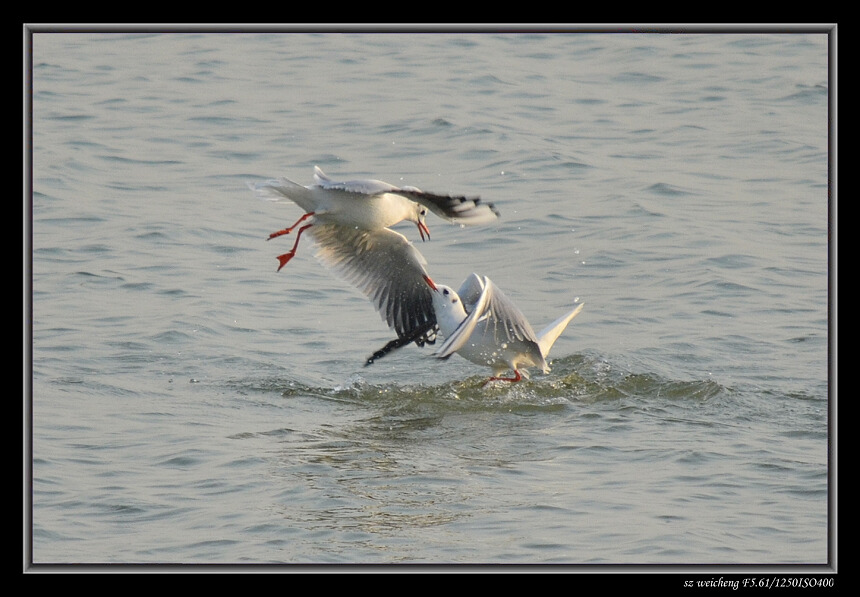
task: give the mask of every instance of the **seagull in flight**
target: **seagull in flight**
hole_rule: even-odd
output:
[[[270,234],[268,240],[292,233],[297,227],[296,240],[291,250],[279,256],[278,272],[295,256],[301,234],[315,225],[336,225],[372,233],[386,229],[404,220],[415,223],[423,241],[431,235],[425,221],[428,210],[451,222],[472,225],[491,223],[500,216],[494,205],[476,198],[429,193],[412,186],[399,187],[379,180],[359,180],[335,182],[316,165],[314,171],[314,184],[303,186],[285,178],[281,178],[248,184],[258,197],[274,201],[288,199],[306,211],[293,225]]]

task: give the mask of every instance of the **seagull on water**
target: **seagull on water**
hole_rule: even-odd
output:
[[[259,198],[276,201],[289,198],[306,212],[293,225],[268,235],[270,239],[289,234],[299,226],[295,242],[290,251],[279,256],[279,272],[295,255],[302,233],[313,226],[326,224],[370,232],[384,230],[404,220],[416,223],[422,240],[430,236],[425,220],[428,209],[448,221],[470,225],[488,223],[497,219],[500,214],[492,203],[486,203],[477,198],[443,195],[425,192],[413,186],[398,187],[379,180],[360,180],[337,182],[328,177],[319,167],[314,167],[314,184],[302,186],[286,178],[280,178],[248,185]]]
[[[529,377],[527,367],[540,367],[545,374],[550,370],[546,360],[552,346],[571,321],[582,309],[585,304],[580,304],[536,334],[518,307],[487,277],[473,273],[465,279],[458,291],[444,285],[436,284],[425,274],[421,275],[430,292],[436,324],[445,340],[433,355],[441,359],[446,359],[455,353],[477,364],[492,367],[493,375],[486,382],[497,380],[516,382]],[[405,344],[406,338],[399,338],[371,356],[365,365],[370,364],[391,350]],[[513,370],[513,377],[499,377],[505,370]]]

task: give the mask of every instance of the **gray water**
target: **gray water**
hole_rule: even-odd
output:
[[[37,33],[32,37],[32,364],[27,435],[32,438],[30,555],[34,564],[194,563],[695,564],[825,564],[829,562],[828,407],[828,37],[823,33],[617,34],[150,32]],[[549,375],[533,369],[531,381],[482,385],[491,372],[456,356],[443,363],[413,344],[365,369],[364,357],[394,337],[363,295],[317,263],[309,236],[281,273],[275,257],[293,245],[289,237],[265,241],[269,233],[292,223],[302,212],[294,204],[260,202],[245,183],[281,175],[309,185],[315,163],[335,178],[377,178],[441,193],[478,195],[500,208],[498,224],[468,229],[428,218],[433,239],[422,244],[413,225],[396,228],[417,243],[435,280],[455,287],[472,271],[491,277],[539,329],[579,301],[586,307],[553,347]]]

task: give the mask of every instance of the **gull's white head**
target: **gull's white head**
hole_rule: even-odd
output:
[[[408,219],[416,224],[419,230],[422,240],[426,240],[430,238],[430,233],[425,221],[427,213],[427,208],[417,202],[413,202],[413,208]]]
[[[448,286],[435,284],[426,274],[423,278],[433,291],[432,296],[433,303],[437,318],[443,328],[449,326],[444,326],[445,322],[450,322],[455,328],[467,315],[465,308],[457,292]]]

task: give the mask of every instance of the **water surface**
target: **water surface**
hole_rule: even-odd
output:
[[[822,33],[789,34],[201,33],[36,33],[32,53],[32,561],[37,564],[104,563],[826,564],[828,557],[828,37]],[[276,258],[292,241],[265,238],[302,214],[296,206],[258,201],[245,182],[283,175],[308,185],[315,163],[336,178],[378,178],[438,192],[477,195],[495,203],[503,215],[496,225],[465,229],[431,219],[432,241],[421,243],[413,226],[398,226],[423,252],[433,279],[456,287],[473,270],[491,277],[539,329],[578,301],[586,306],[553,348],[549,375],[535,371],[528,382],[481,387],[489,372],[457,357],[441,363],[413,345],[365,369],[364,357],[393,337],[365,297],[316,263],[311,242],[278,274]]]

